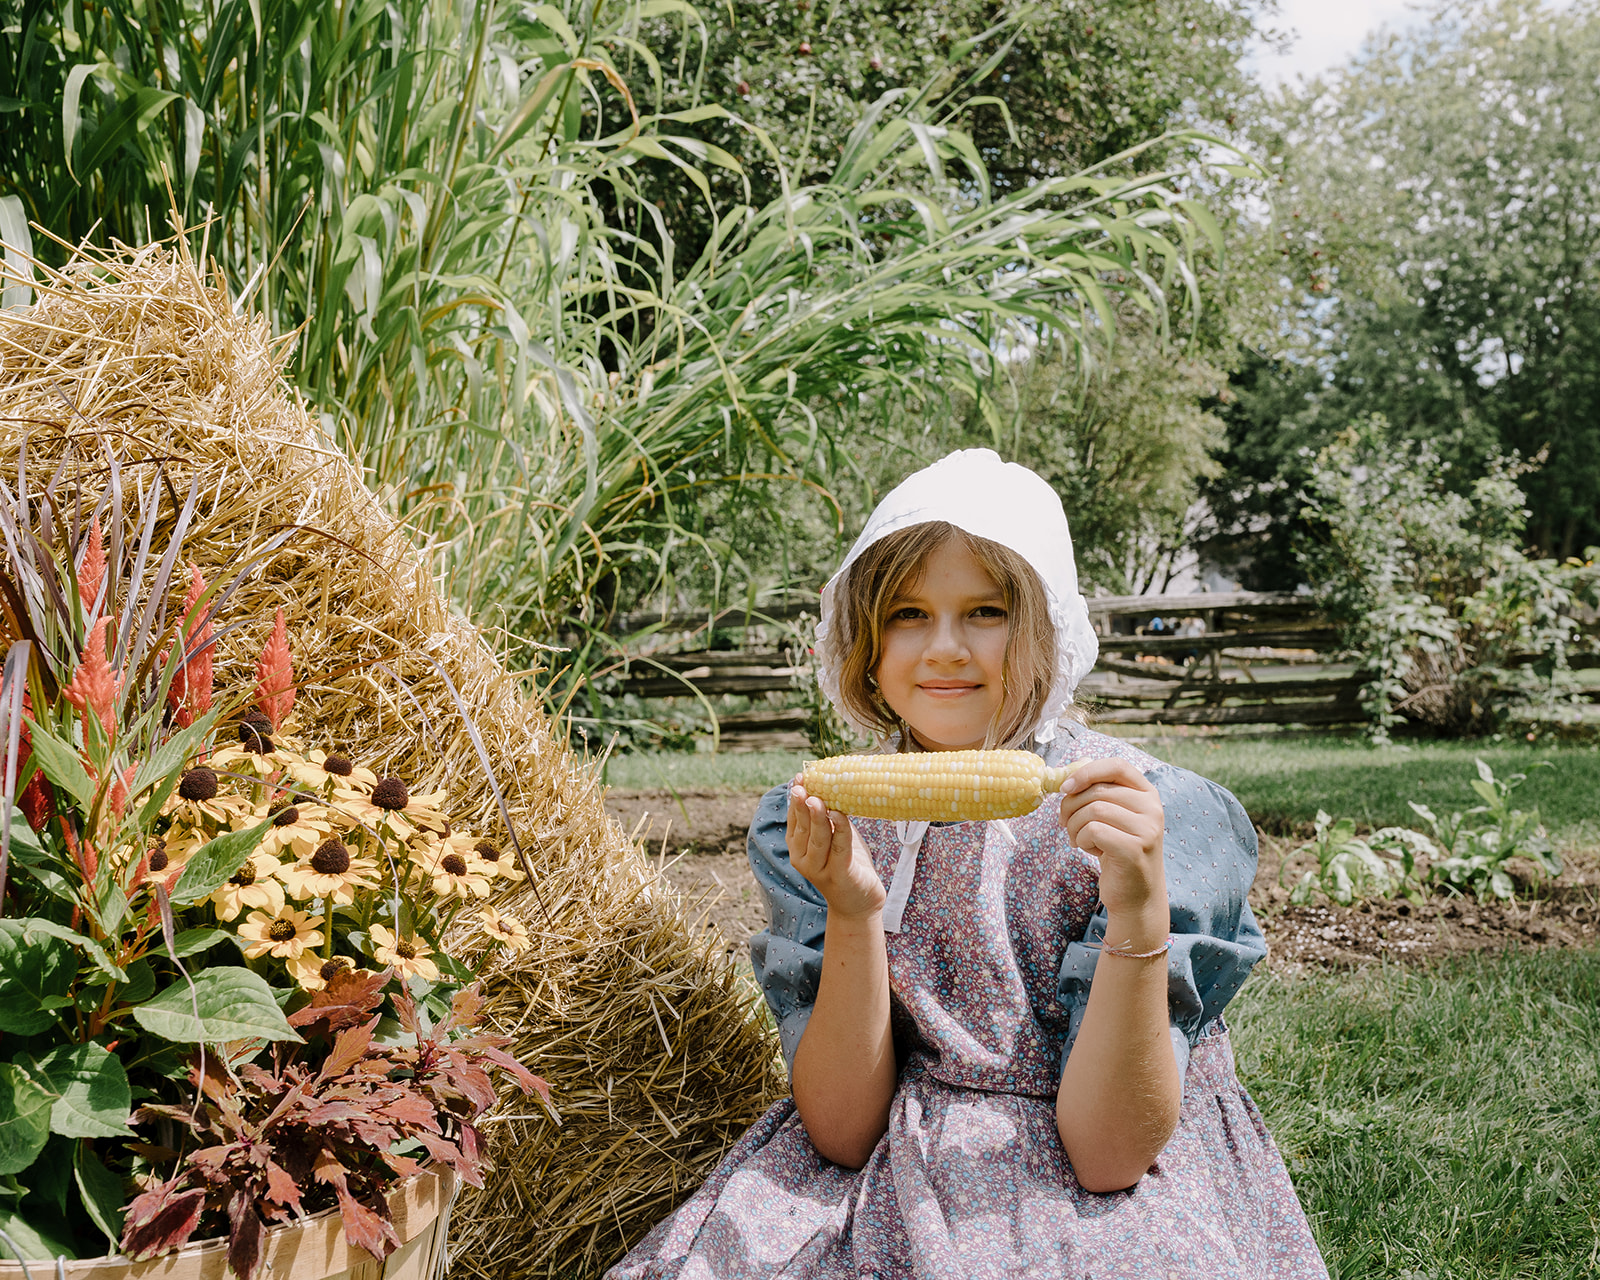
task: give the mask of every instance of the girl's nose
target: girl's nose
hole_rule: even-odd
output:
[[[958,618],[937,618],[930,637],[927,655],[930,660],[938,662],[964,661],[968,652],[963,629]]]

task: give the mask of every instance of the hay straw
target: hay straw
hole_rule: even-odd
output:
[[[484,1190],[464,1197],[453,1225],[453,1272],[468,1277],[597,1274],[688,1193],[781,1087],[770,1035],[712,936],[690,927],[684,905],[604,811],[594,769],[575,758],[477,630],[453,615],[423,556],[338,450],[329,446],[281,376],[288,348],[201,280],[187,256],[148,246],[95,257],[80,252],[62,273],[44,273],[34,307],[0,313],[0,441],[13,476],[25,443],[30,475],[43,478],[63,459],[92,496],[107,484],[106,451],[115,449],[128,487],[155,485],[158,459],[180,495],[196,478],[202,497],[184,552],[211,581],[228,578],[287,526],[302,528],[238,589],[221,621],[247,623],[218,646],[217,687],[247,690],[276,606],[284,607],[301,679],[295,715],[307,745],[338,746],[423,790],[446,786],[453,818],[475,831],[506,838],[497,802],[437,662],[472,712],[534,880],[504,904],[529,923],[535,946],[518,956],[496,954],[484,971],[494,1025],[514,1037],[518,1058],[551,1082],[560,1123],[519,1095],[506,1096],[487,1129],[494,1168]]]

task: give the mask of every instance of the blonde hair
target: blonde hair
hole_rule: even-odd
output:
[[[1048,701],[1056,666],[1056,636],[1043,583],[1022,555],[996,542],[967,533],[946,521],[929,521],[888,534],[861,553],[841,584],[842,612],[849,643],[839,669],[839,696],[852,713],[883,737],[908,728],[881,697],[874,675],[883,655],[883,626],[890,603],[919,584],[928,557],[952,538],[959,539],[999,588],[1007,615],[1007,636],[1002,668],[1002,699],[985,737],[989,747],[1018,743],[1038,720]],[[902,747],[910,746],[910,735],[902,732]]]

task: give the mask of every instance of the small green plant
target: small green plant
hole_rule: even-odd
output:
[[[1515,898],[1515,883],[1504,864],[1513,857],[1527,858],[1552,877],[1560,875],[1563,867],[1536,808],[1526,811],[1509,807],[1512,794],[1526,781],[1527,775],[1519,772],[1501,780],[1481,758],[1475,761],[1478,777],[1469,784],[1484,803],[1441,819],[1427,806],[1411,802],[1410,807],[1430,825],[1445,856],[1432,863],[1429,873],[1433,882],[1459,893],[1471,890],[1480,901],[1492,896],[1507,900]],[[1554,768],[1548,761],[1540,761],[1535,767]]]
[[[1305,905],[1319,892],[1343,906],[1368,897],[1387,897],[1408,892],[1416,885],[1416,861],[1419,854],[1432,856],[1437,853],[1432,841],[1420,833],[1402,827],[1383,827],[1364,840],[1356,835],[1355,821],[1347,818],[1335,822],[1327,812],[1319,809],[1315,821],[1316,836],[1309,842],[1285,855],[1280,867],[1280,884],[1292,854],[1314,850],[1319,865],[1303,874],[1291,893],[1291,902]]]

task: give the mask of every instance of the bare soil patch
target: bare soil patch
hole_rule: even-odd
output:
[[[1516,903],[1436,895],[1423,901],[1373,900],[1345,908],[1330,902],[1295,906],[1279,882],[1280,861],[1312,833],[1276,824],[1260,833],[1262,860],[1249,898],[1267,936],[1272,963],[1346,969],[1381,957],[1418,963],[1464,952],[1600,945],[1600,849],[1563,849],[1566,871],[1557,881],[1543,881],[1525,866]],[[767,925],[767,904],[749,868],[744,846],[760,792],[615,790],[607,794],[606,806],[664,867],[669,880],[726,939],[729,954],[744,957],[749,938]],[[1284,878],[1291,885],[1312,861],[1308,855],[1291,855]]]

